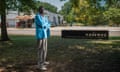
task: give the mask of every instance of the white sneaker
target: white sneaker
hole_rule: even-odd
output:
[[[42,66],[41,65],[40,70],[42,70],[46,71],[47,70],[46,66]]]

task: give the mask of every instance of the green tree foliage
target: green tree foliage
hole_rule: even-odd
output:
[[[70,2],[68,2],[63,5],[65,6],[62,6],[62,9],[59,13],[63,15],[65,20],[68,22],[72,22],[71,21],[73,17],[72,16],[72,11],[71,13],[72,9],[72,3]]]
[[[77,22],[80,22],[86,24],[84,25],[88,24],[92,25],[93,23],[93,25],[97,23],[95,21],[97,20],[94,20],[98,18],[96,17],[99,17],[103,14],[100,14],[101,13],[97,11],[99,10],[100,11],[99,9],[100,7],[98,2],[94,0],[93,1],[89,0],[69,0],[71,1],[67,3],[63,6],[62,11],[61,13],[64,14],[66,14],[67,20],[68,18],[70,22],[71,19]],[[99,14],[101,15],[97,16],[95,15],[98,15]],[[72,15],[72,19],[71,17]]]
[[[109,7],[120,8],[120,0],[105,0],[106,2],[106,6],[109,10]]]
[[[66,16],[69,20],[74,19],[74,21],[82,23],[86,25],[107,25],[111,23],[109,22],[114,22],[111,24],[117,24],[115,23],[119,24],[120,19],[119,21],[116,21],[116,18],[119,18],[119,14],[120,14],[119,10],[120,6],[120,1],[118,0],[71,0],[68,2],[72,5],[70,6],[67,4],[66,3],[62,9],[62,12],[59,12],[65,15],[63,16]],[[114,13],[115,10],[115,14],[111,14],[109,13]],[[67,8],[70,7],[70,10]],[[112,12],[111,9],[111,8],[113,8]],[[69,14],[73,14],[74,15],[69,15]],[[69,17],[72,16],[73,16],[73,18]],[[102,3],[105,2],[104,4]],[[66,12],[65,10],[66,8]]]
[[[104,17],[108,20],[110,25],[115,25],[119,26],[120,24],[120,9],[116,8],[109,8],[108,10],[104,12]]]
[[[106,0],[106,10],[107,11],[103,12],[105,18],[108,20],[110,26],[111,25],[115,25],[119,26],[120,24],[120,0]]]
[[[7,3],[7,9],[10,10],[8,9],[12,10],[10,9],[14,10],[18,10],[20,12],[24,12],[26,14],[30,14],[31,12],[31,10],[35,10],[36,8],[36,1],[34,0],[7,0],[6,5]]]

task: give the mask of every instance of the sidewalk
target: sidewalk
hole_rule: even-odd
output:
[[[69,27],[52,27],[51,30],[51,35],[56,36],[61,36],[61,31],[64,30],[108,30],[109,32],[109,36],[120,36],[120,27],[81,27],[75,26],[71,27],[67,26]],[[8,34],[15,35],[35,35],[35,28],[8,28],[7,31],[8,29]]]

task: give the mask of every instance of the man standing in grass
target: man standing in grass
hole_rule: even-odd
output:
[[[35,17],[36,31],[37,44],[38,52],[38,68],[42,70],[47,70],[46,65],[50,63],[46,61],[47,51],[47,39],[50,35],[50,23],[48,21],[47,16],[46,18],[44,14],[44,10],[43,6],[40,6],[38,10],[38,12]]]

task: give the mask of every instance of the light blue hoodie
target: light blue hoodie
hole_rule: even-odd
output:
[[[50,24],[47,18],[48,17],[42,16],[38,13],[39,14],[36,14],[35,18],[36,32],[36,37],[37,39],[41,39],[48,38],[50,35]]]

